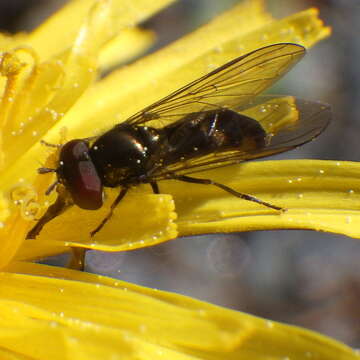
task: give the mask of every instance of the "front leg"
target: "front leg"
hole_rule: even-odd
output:
[[[128,188],[122,188],[122,189],[119,194],[116,198],[112,204],[109,212],[106,216],[101,222],[94,230],[90,232],[90,236],[93,237],[105,224],[111,217],[113,213],[113,211],[118,204],[124,197],[126,194],[128,190]]]
[[[150,182],[150,184],[152,188],[154,194],[160,194],[159,186],[158,186],[157,182]]]

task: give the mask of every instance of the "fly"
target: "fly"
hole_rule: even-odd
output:
[[[74,139],[61,146],[57,168],[38,168],[39,174],[55,173],[57,178],[46,194],[58,187],[58,197],[27,235],[28,240],[38,235],[45,224],[74,204],[84,209],[95,210],[103,206],[103,192],[106,187],[119,188],[120,192],[112,204],[110,212],[89,235],[96,235],[111,217],[113,211],[131,188],[140,184],[149,184],[155,194],[160,193],[158,181],[171,179],[191,183],[215,186],[237,197],[279,211],[284,210],[279,206],[266,202],[253,196],[239,192],[229,187],[206,178],[192,177],[194,173],[285,152],[312,140],[326,128],[331,118],[329,106],[321,103],[296,100],[292,97],[278,96],[257,96],[282,76],[304,56],[305,48],[296,44],[282,43],[263,47],[231,61],[137,113],[98,137],[86,139]],[[286,121],[286,110],[294,110],[297,116],[291,121]]]

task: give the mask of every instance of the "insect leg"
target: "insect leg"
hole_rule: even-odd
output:
[[[158,186],[157,182],[150,182],[150,184],[152,188],[154,194],[160,194],[159,186]]]
[[[68,268],[81,271],[84,271],[85,265],[85,260],[86,250],[85,248],[81,248],[71,247],[71,256],[69,262],[67,266]]]
[[[176,175],[172,174],[170,178],[186,182],[201,184],[204,184],[213,185],[220,188],[229,193],[235,196],[245,200],[254,202],[265,206],[279,211],[284,211],[286,210],[282,208],[268,203],[250,195],[238,192],[231,188],[224,185],[220,183],[218,183],[209,179],[202,179],[190,177],[182,175]]]
[[[27,234],[26,239],[35,239],[42,229],[44,225],[62,213],[69,207],[72,205],[67,199],[60,195],[57,198],[56,202],[50,206],[49,207],[45,213],[38,221],[35,225]]]
[[[99,225],[92,231],[91,230],[90,235],[91,237],[95,235],[105,224],[111,217],[113,213],[113,211],[118,204],[124,197],[129,189],[123,187],[121,191],[112,204],[109,212]]]

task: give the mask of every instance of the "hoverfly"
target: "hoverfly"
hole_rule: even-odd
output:
[[[297,115],[295,121],[286,122],[282,113],[278,109],[285,97],[255,97],[281,77],[305,55],[305,47],[290,43],[280,43],[263,47],[231,61],[137,113],[98,137],[85,139],[74,139],[61,146],[58,164],[55,169],[38,168],[40,174],[54,172],[58,178],[48,190],[47,195],[61,183],[67,196],[58,195],[57,199],[27,234],[27,238],[35,238],[46,223],[63,212],[67,207],[74,204],[84,209],[95,210],[103,205],[103,187],[120,188],[120,192],[112,204],[110,212],[90,234],[92,236],[100,230],[110,218],[114,209],[124,197],[131,187],[146,183],[150,185],[154,193],[159,194],[158,181],[171,179],[192,183],[213,185],[237,197],[280,211],[282,208],[247,194],[241,193],[227,186],[205,178],[193,177],[192,173],[268,156],[290,150],[313,139],[325,129],[331,119],[329,106],[316,102],[302,102],[297,100],[295,108]],[[264,108],[266,112],[252,111]]]

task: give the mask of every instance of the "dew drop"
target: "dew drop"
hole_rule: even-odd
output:
[[[215,53],[219,53],[223,52],[223,47],[219,45],[220,46],[216,46],[214,49]]]
[[[208,64],[207,67],[208,72],[210,72],[216,69],[218,67],[214,64]]]
[[[141,324],[139,327],[139,331],[142,333],[146,333],[148,331],[148,327],[144,324]]]
[[[49,324],[51,328],[55,328],[58,327],[59,323],[58,325],[58,322],[54,321],[50,321]]]
[[[70,344],[74,345],[78,343],[78,339],[76,337],[72,336],[68,336],[67,339],[67,340],[69,343]]]
[[[273,328],[274,327],[274,323],[272,321],[268,320],[267,322],[266,320],[266,326],[269,328]]]
[[[31,188],[27,186],[17,186],[11,191],[10,195],[11,199],[15,201],[18,200],[22,200],[36,197],[36,195],[35,191]]]
[[[51,110],[50,113],[53,120],[57,120],[59,118],[59,114],[54,110]]]

